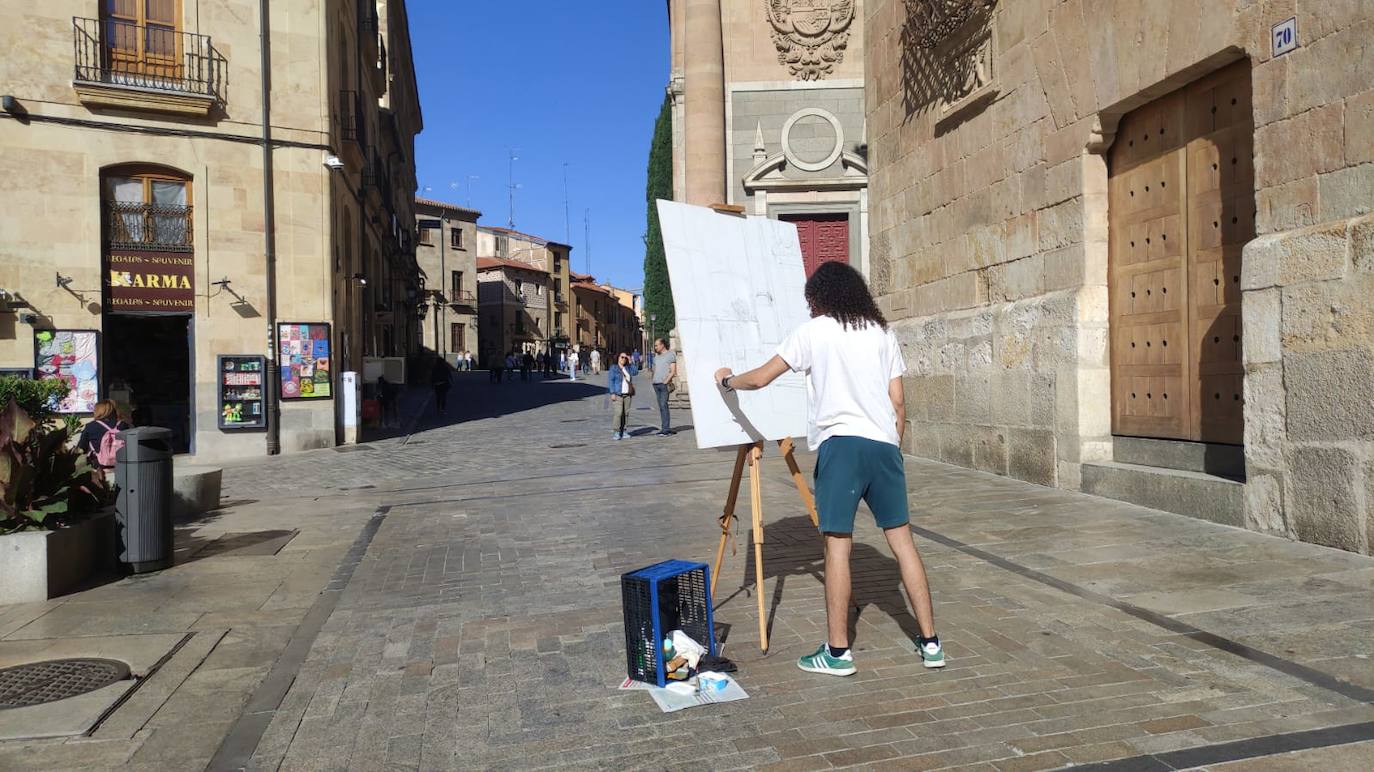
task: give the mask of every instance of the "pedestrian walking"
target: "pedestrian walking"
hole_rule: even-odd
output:
[[[590,375],[590,349],[585,349],[579,352],[579,363],[580,369],[584,376]]]
[[[447,396],[452,384],[452,374],[450,366],[442,357],[436,357],[431,369],[430,380],[434,395],[437,414],[446,414],[447,406]]]
[[[661,427],[658,436],[670,436],[670,413],[668,403],[669,396],[676,388],[677,367],[676,356],[671,350],[667,339],[659,337],[654,343],[653,373],[652,380],[660,416]]]
[[[519,365],[516,355],[513,349],[507,354],[505,362],[506,380],[509,381],[514,380],[516,371]]]
[[[612,417],[613,439],[621,441],[625,438],[632,398],[635,394],[633,378],[638,372],[638,368],[633,365],[628,353],[623,352],[618,355],[616,363],[609,368],[608,389],[612,405]]]
[[[639,349],[635,348],[631,355],[632,364],[637,368],[641,367],[642,363],[642,357]]]
[[[589,356],[593,375],[594,374],[599,374],[601,367],[601,355],[598,349],[593,348]]]
[[[814,653],[798,659],[798,667],[805,671],[844,676],[856,672],[848,634],[848,614],[852,590],[849,565],[855,516],[860,499],[866,502],[895,557],[920,630],[916,647],[925,667],[940,668],[947,664],[934,626],[933,611],[925,569],[910,530],[906,482],[900,445],[905,426],[904,396],[901,378],[906,369],[899,345],[860,274],[846,263],[825,262],[806,283],[804,293],[813,318],[792,332],[766,364],[737,376],[723,367],[714,376],[721,391],[761,389],[789,370],[805,373],[811,395],[808,438],[810,449],[819,450],[815,470],[815,498],[824,540],[824,576],[828,639]]]
[[[534,355],[526,350],[520,358],[521,364],[521,373],[522,381],[529,381],[534,365]]]
[[[495,383],[500,383],[502,379],[502,375],[504,367],[504,359],[498,355],[489,355],[489,381]]]
[[[91,465],[103,471],[113,469],[115,465],[114,454],[124,442],[118,439],[119,433],[130,428],[129,424],[121,419],[119,408],[113,399],[105,399],[94,404],[92,420],[83,427],[77,442],[77,449],[88,456]],[[111,436],[107,442],[106,436]]]
[[[576,345],[572,350],[568,352],[567,361],[569,376],[572,381],[577,381],[577,372],[579,365],[578,347]]]
[[[381,406],[383,427],[395,427],[399,425],[397,401],[398,396],[397,387],[389,382],[384,375],[379,375],[376,386],[377,390],[377,396]]]

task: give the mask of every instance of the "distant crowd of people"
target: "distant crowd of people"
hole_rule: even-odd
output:
[[[624,439],[631,399],[634,395],[633,379],[643,367],[652,370],[652,385],[660,415],[660,435],[671,435],[668,397],[676,387],[677,359],[665,339],[656,339],[651,353],[646,357],[637,349],[619,352],[612,360],[597,347],[576,345],[554,351],[535,351],[511,349],[503,355],[492,355],[488,361],[489,382],[503,383],[515,380],[530,381],[537,372],[545,379],[565,374],[572,381],[603,373],[603,362],[608,375],[608,391],[614,404],[613,433],[615,439]],[[435,410],[441,414],[447,413],[448,395],[453,386],[453,373],[474,370],[476,363],[471,351],[454,352],[451,359],[436,356],[431,363],[428,381],[433,391]],[[379,403],[381,424],[387,427],[399,427],[398,403],[403,384],[389,382],[384,376],[379,376],[372,393]]]

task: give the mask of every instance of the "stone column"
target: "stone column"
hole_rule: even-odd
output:
[[[725,202],[725,103],[721,0],[680,0],[685,9],[685,137],[686,201],[693,204],[706,205]]]

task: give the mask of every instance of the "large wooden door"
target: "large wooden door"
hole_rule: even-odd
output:
[[[1110,156],[1109,197],[1113,428],[1115,434],[1240,444],[1243,437],[1243,412],[1239,278],[1241,247],[1255,235],[1249,64],[1243,61],[1139,108],[1122,119]]]
[[[817,214],[815,215],[785,215],[780,218],[795,224],[798,229],[806,276],[809,277],[821,263],[829,261],[849,263],[849,225],[848,216],[843,214]]]

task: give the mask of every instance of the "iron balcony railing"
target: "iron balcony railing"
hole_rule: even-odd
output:
[[[76,81],[206,96],[223,103],[223,84],[228,61],[213,47],[210,36],[178,31],[167,27],[137,24],[109,19],[73,17],[75,73]]]
[[[353,90],[341,90],[339,100],[339,119],[341,138],[356,143],[360,146],[366,145],[366,123],[359,94]]]
[[[476,304],[477,299],[475,294],[471,291],[457,290],[451,290],[448,295],[448,300],[451,305],[471,306]]]
[[[361,0],[358,8],[359,28],[363,31],[370,31],[375,35],[378,30],[378,11],[374,0]]]
[[[193,226],[192,207],[188,205],[151,204],[134,202],[105,201],[108,246],[112,249],[168,251],[173,252],[190,252],[193,248]]]

